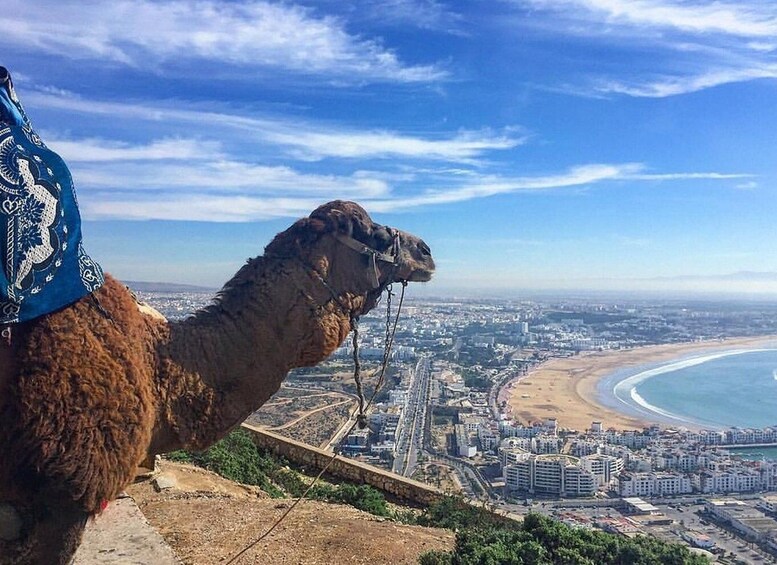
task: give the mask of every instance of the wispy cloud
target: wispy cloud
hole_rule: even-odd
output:
[[[610,24],[621,23],[636,26],[670,28],[693,33],[720,33],[745,37],[772,37],[777,35],[777,18],[774,6],[764,2],[743,1],[735,3],[699,1],[655,0],[528,0],[528,3],[537,7],[561,10],[585,10]]]
[[[114,102],[81,98],[68,93],[46,89],[24,94],[28,106],[110,118],[116,132],[125,125],[136,135],[147,136],[150,130],[175,131],[177,136],[133,142],[95,137],[80,139],[46,131],[46,139],[71,165],[81,195],[82,209],[85,219],[150,219],[216,221],[248,221],[299,215],[332,198],[358,199],[373,211],[390,212],[469,201],[501,195],[600,186],[609,183],[633,183],[705,180],[750,179],[750,174],[709,171],[656,172],[639,163],[589,163],[546,174],[523,176],[491,173],[491,160],[496,153],[518,147],[528,136],[521,128],[488,129],[411,135],[400,132],[357,129],[275,115],[267,117],[209,110],[179,101],[153,101],[147,104]],[[315,159],[329,159],[333,163],[312,164]]]
[[[68,162],[74,163],[81,162],[100,162],[133,160],[148,161],[176,159],[176,160],[187,159],[186,160],[207,158],[212,159],[222,158],[221,144],[216,141],[209,141],[177,138],[156,140],[146,144],[132,144],[120,141],[95,138],[79,139],[80,140],[58,138],[54,135],[48,135],[45,131],[41,134],[47,141],[47,145],[57,152]]]
[[[329,157],[363,158],[368,157],[416,157],[426,159],[465,162],[473,160],[487,151],[511,149],[525,142],[525,136],[514,135],[514,130],[508,129],[498,133],[488,129],[477,131],[460,131],[445,139],[431,139],[402,135],[388,131],[328,131],[276,132],[267,134],[268,140],[283,145],[297,147],[297,157],[314,159]]]
[[[482,175],[473,180],[448,189],[427,190],[415,196],[394,200],[378,200],[370,203],[372,209],[384,211],[393,211],[422,206],[453,203],[511,193],[544,191],[557,189],[595,185],[611,181],[666,181],[689,180],[717,180],[743,178],[753,176],[748,174],[727,174],[715,172],[673,173],[641,173],[646,168],[641,163],[626,163],[624,164],[589,164],[574,167],[562,173],[529,177],[520,177],[508,178],[492,175]]]
[[[157,196],[152,198],[137,198],[124,195],[105,194],[98,198],[93,198],[81,204],[84,217],[88,219],[161,220],[217,222],[240,222],[278,218],[293,218],[306,215],[323,201],[320,199],[255,197],[243,196],[224,196],[205,194],[194,197],[186,194]]]
[[[610,94],[657,98],[679,95],[727,84],[762,79],[777,79],[777,4],[747,0],[738,3],[671,0],[520,0],[513,0],[512,5],[535,10],[547,33],[563,33],[592,38],[628,51],[633,64],[628,70],[620,70],[619,76],[599,77],[593,80],[586,89],[566,85],[562,88],[568,92],[579,92],[585,95]]]
[[[358,10],[361,17],[378,22],[380,25],[407,26],[459,35],[464,35],[462,23],[464,19],[461,15],[452,11],[444,4],[435,0],[363,0],[359,3]]]
[[[48,2],[24,0],[6,0],[3,6],[4,16],[0,21],[0,44],[29,52],[34,51],[77,59],[101,60],[136,67],[157,66],[184,61],[206,61],[246,68],[270,68],[334,78],[338,80],[416,82],[436,81],[447,77],[446,71],[435,65],[407,65],[378,39],[369,39],[349,33],[344,22],[331,16],[318,16],[314,10],[289,4],[252,0],[229,2],[210,0],[121,0],[85,4],[75,0]]]
[[[372,208],[378,210],[396,210],[429,205],[446,204],[517,192],[529,192],[578,186],[621,178],[628,173],[639,170],[640,166],[636,164],[615,165],[603,164],[593,164],[575,167],[563,173],[544,176],[509,178],[494,176],[485,176],[475,182],[471,182],[449,189],[439,189],[426,191],[416,196],[394,201],[377,201],[370,204]]]
[[[72,168],[79,185],[88,190],[110,189],[119,192],[160,191],[165,192],[188,192],[192,194],[207,192],[249,194],[271,196],[281,194],[339,198],[371,198],[387,196],[388,186],[385,181],[372,177],[367,171],[357,171],[350,175],[327,175],[304,173],[285,166],[270,166],[225,159],[216,161],[196,160],[181,162],[168,162],[142,161],[97,163],[74,163]]]
[[[624,179],[629,180],[664,181],[689,180],[719,180],[734,179],[751,178],[756,175],[745,173],[731,173],[709,172],[673,173],[643,173],[639,173],[627,174],[623,176]]]
[[[243,115],[188,109],[180,103],[151,102],[146,104],[132,104],[86,99],[67,94],[43,92],[32,92],[25,96],[27,105],[83,113],[109,116],[113,119],[143,120],[149,122],[188,123],[200,126],[207,123],[210,130],[226,129],[263,142],[286,148],[289,156],[304,160],[314,160],[331,157],[340,158],[386,158],[395,157],[462,162],[471,162],[489,151],[510,149],[525,143],[527,135],[521,128],[511,127],[496,131],[489,129],[474,131],[461,130],[454,133],[431,135],[425,138],[390,131],[358,130],[285,118],[257,118]]]
[[[307,174],[285,167],[269,167],[229,161],[186,164],[151,161],[145,164],[134,162],[75,165],[74,172],[78,185],[86,191],[82,201],[84,217],[88,219],[153,219],[234,222],[298,216],[331,198],[357,198],[373,212],[394,212],[484,198],[502,194],[556,190],[581,186],[595,186],[614,181],[640,182],[640,164],[588,164],[555,174],[513,178],[492,175],[454,176],[446,181],[437,176],[433,178],[414,178],[412,182],[389,185],[378,172],[358,171],[351,175],[329,176]],[[721,175],[714,173],[694,173],[690,175],[645,175],[651,180],[673,181],[686,176],[719,180]],[[432,190],[420,188],[427,182],[448,186]]]
[[[641,82],[633,79],[629,82],[613,81],[604,82],[596,86],[595,90],[601,93],[609,93],[624,94],[636,97],[660,98],[700,91],[704,89],[732,83],[768,78],[772,79],[777,78],[777,65],[768,65],[758,68],[728,69],[714,71],[698,75],[682,76],[666,76]]]

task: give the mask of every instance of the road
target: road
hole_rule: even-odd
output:
[[[400,421],[396,455],[391,471],[404,476],[410,476],[415,470],[419,456],[423,451],[423,443],[424,439],[430,388],[431,360],[430,356],[423,356],[418,361],[411,377],[407,398]]]

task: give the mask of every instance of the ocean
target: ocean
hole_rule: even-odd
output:
[[[777,425],[777,349],[754,349],[723,350],[617,372],[601,380],[598,387],[601,399],[606,405],[626,413],[667,424],[690,427],[721,428],[734,427],[763,427]]]

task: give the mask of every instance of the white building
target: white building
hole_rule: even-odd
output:
[[[677,473],[632,473],[628,472],[619,474],[618,481],[618,492],[621,497],[640,497],[663,496],[681,494],[687,494],[692,492],[692,486],[690,477]]]
[[[503,474],[507,489],[511,491],[517,490],[532,493],[562,496],[591,496],[597,491],[597,479],[592,473],[581,467],[577,458],[564,455],[537,455],[524,453],[515,455],[516,461],[504,467]]]
[[[555,454],[559,453],[563,444],[563,440],[556,436],[547,435],[543,434],[543,435],[538,436],[531,439],[531,451],[538,454]]]
[[[485,452],[495,452],[499,445],[499,436],[491,430],[486,425],[482,425],[478,427],[477,435],[481,450]]]
[[[460,457],[467,457],[465,458],[474,457],[477,453],[477,448],[472,441],[466,425],[462,424],[456,424],[454,428],[455,432],[455,436],[458,455]]]
[[[624,462],[622,458],[599,454],[583,456],[580,460],[581,467],[589,472],[596,477],[598,487],[605,487],[615,480],[619,474],[623,471],[624,466]]]
[[[777,496],[772,495],[768,495],[760,498],[756,506],[765,512],[773,514],[777,513]]]
[[[748,469],[737,469],[724,472],[718,471],[707,471],[694,475],[694,480],[697,490],[702,493],[725,493],[754,492],[762,489],[762,483],[760,473],[754,470]]]

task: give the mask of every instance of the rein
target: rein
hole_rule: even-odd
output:
[[[359,430],[367,427],[366,413],[383,384],[403,303],[407,281],[401,281],[402,287],[396,313],[392,320],[391,309],[393,295],[391,282],[380,284],[378,280],[378,273],[375,262],[379,260],[393,264],[395,270],[399,264],[399,234],[392,229],[394,240],[392,247],[393,255],[378,252],[351,238],[337,236],[338,241],[361,253],[370,255],[376,279],[376,289],[379,288],[382,296],[383,290],[387,291],[385,336],[383,356],[378,373],[378,379],[372,394],[366,404],[362,386],[358,339],[359,329],[359,316],[353,314],[346,308],[333,288],[315,269],[308,268],[332,295],[332,299],[344,312],[349,314],[352,333],[354,371],[358,400],[358,407],[350,416],[348,421],[354,420],[335,447],[331,458],[306,489],[272,525],[269,529],[225,563],[231,565],[273,532],[274,530],[307,495],[325,473],[338,456],[342,442],[358,424]],[[354,245],[345,241],[354,241]],[[390,275],[387,280],[391,281]]]

